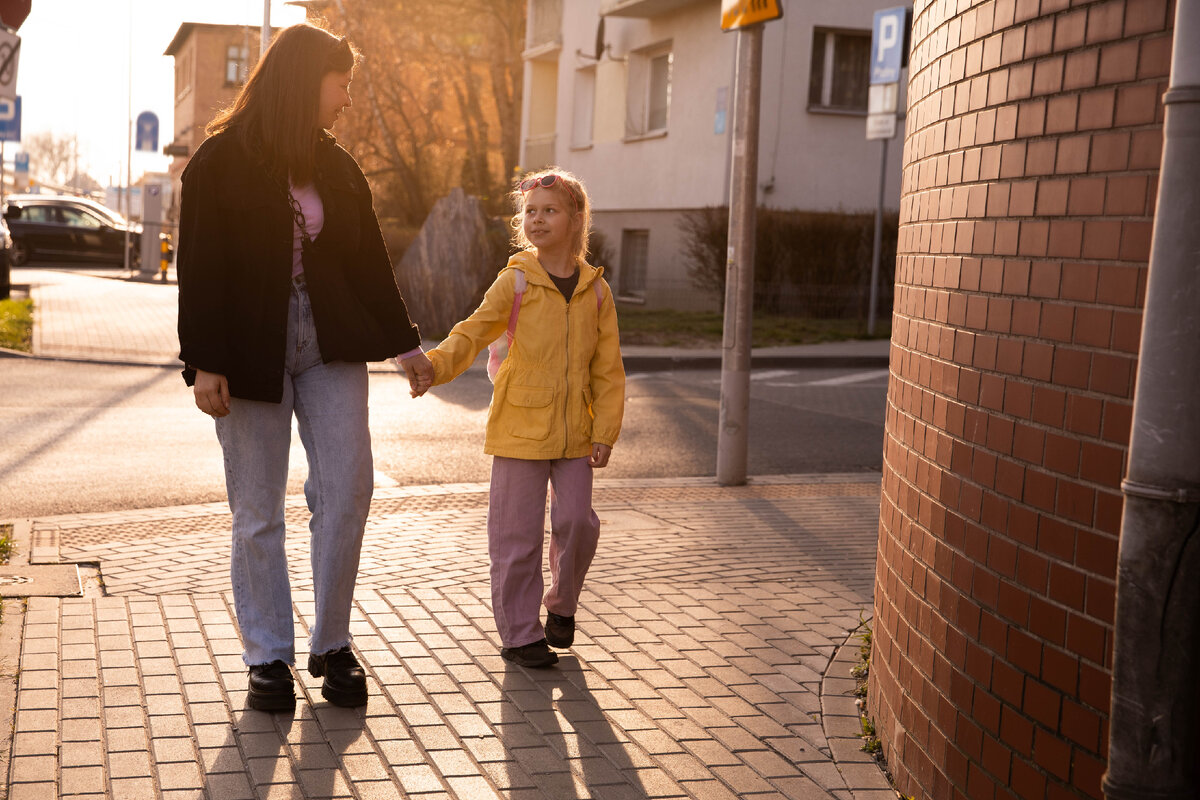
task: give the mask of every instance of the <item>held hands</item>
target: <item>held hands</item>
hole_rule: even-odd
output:
[[[420,397],[432,386],[434,378],[434,370],[432,364],[424,353],[420,353],[398,362],[410,381],[410,393],[413,398]]]
[[[599,443],[593,443],[592,448],[592,452],[588,459],[588,463],[590,467],[598,469],[606,466],[608,462],[612,450],[611,446]]]
[[[205,413],[215,418],[227,416],[230,411],[230,397],[227,378],[223,375],[197,369],[193,388],[196,406]]]

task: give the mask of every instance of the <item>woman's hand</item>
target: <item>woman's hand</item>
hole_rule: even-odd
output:
[[[197,369],[193,388],[196,406],[205,413],[215,418],[227,416],[230,410],[230,397],[227,378],[223,375]]]
[[[415,398],[421,396],[432,386],[434,378],[434,370],[431,362],[423,352],[399,362],[409,379],[411,396]]]
[[[612,450],[611,446],[599,443],[593,443],[592,452],[588,460],[589,466],[597,469],[605,467],[607,464]]]

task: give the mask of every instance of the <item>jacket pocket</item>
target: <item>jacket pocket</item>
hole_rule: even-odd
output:
[[[550,407],[553,399],[553,389],[547,387],[509,386],[506,395],[507,428],[510,435],[523,439],[544,440],[549,436],[551,425]]]

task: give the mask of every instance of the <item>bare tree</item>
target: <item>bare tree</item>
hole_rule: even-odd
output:
[[[62,186],[66,185],[70,177],[76,173],[76,137],[55,134],[48,130],[23,137],[21,145],[30,158],[30,172],[44,182]]]
[[[339,138],[356,155],[375,184],[379,211],[404,226],[419,226],[436,200],[458,186],[482,199],[486,209],[497,214],[517,163],[525,0],[327,0],[319,9],[335,29],[342,29],[363,52],[364,60],[356,74],[357,96],[363,109],[338,129]]]

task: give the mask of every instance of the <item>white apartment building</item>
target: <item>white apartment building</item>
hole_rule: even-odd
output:
[[[679,216],[690,209],[728,205],[736,39],[738,34],[721,30],[721,0],[529,0],[524,75],[521,166],[527,170],[555,164],[583,178],[594,205],[594,227],[603,232],[613,254],[607,276],[622,301],[683,309],[720,308],[720,300],[693,288],[680,249]],[[783,18],[764,23],[758,177],[760,206],[815,211],[873,212],[878,202],[884,144],[865,139],[871,29],[874,11],[901,5],[894,0],[825,0],[811,3],[782,0]],[[885,206],[898,209],[903,123],[887,145]]]

